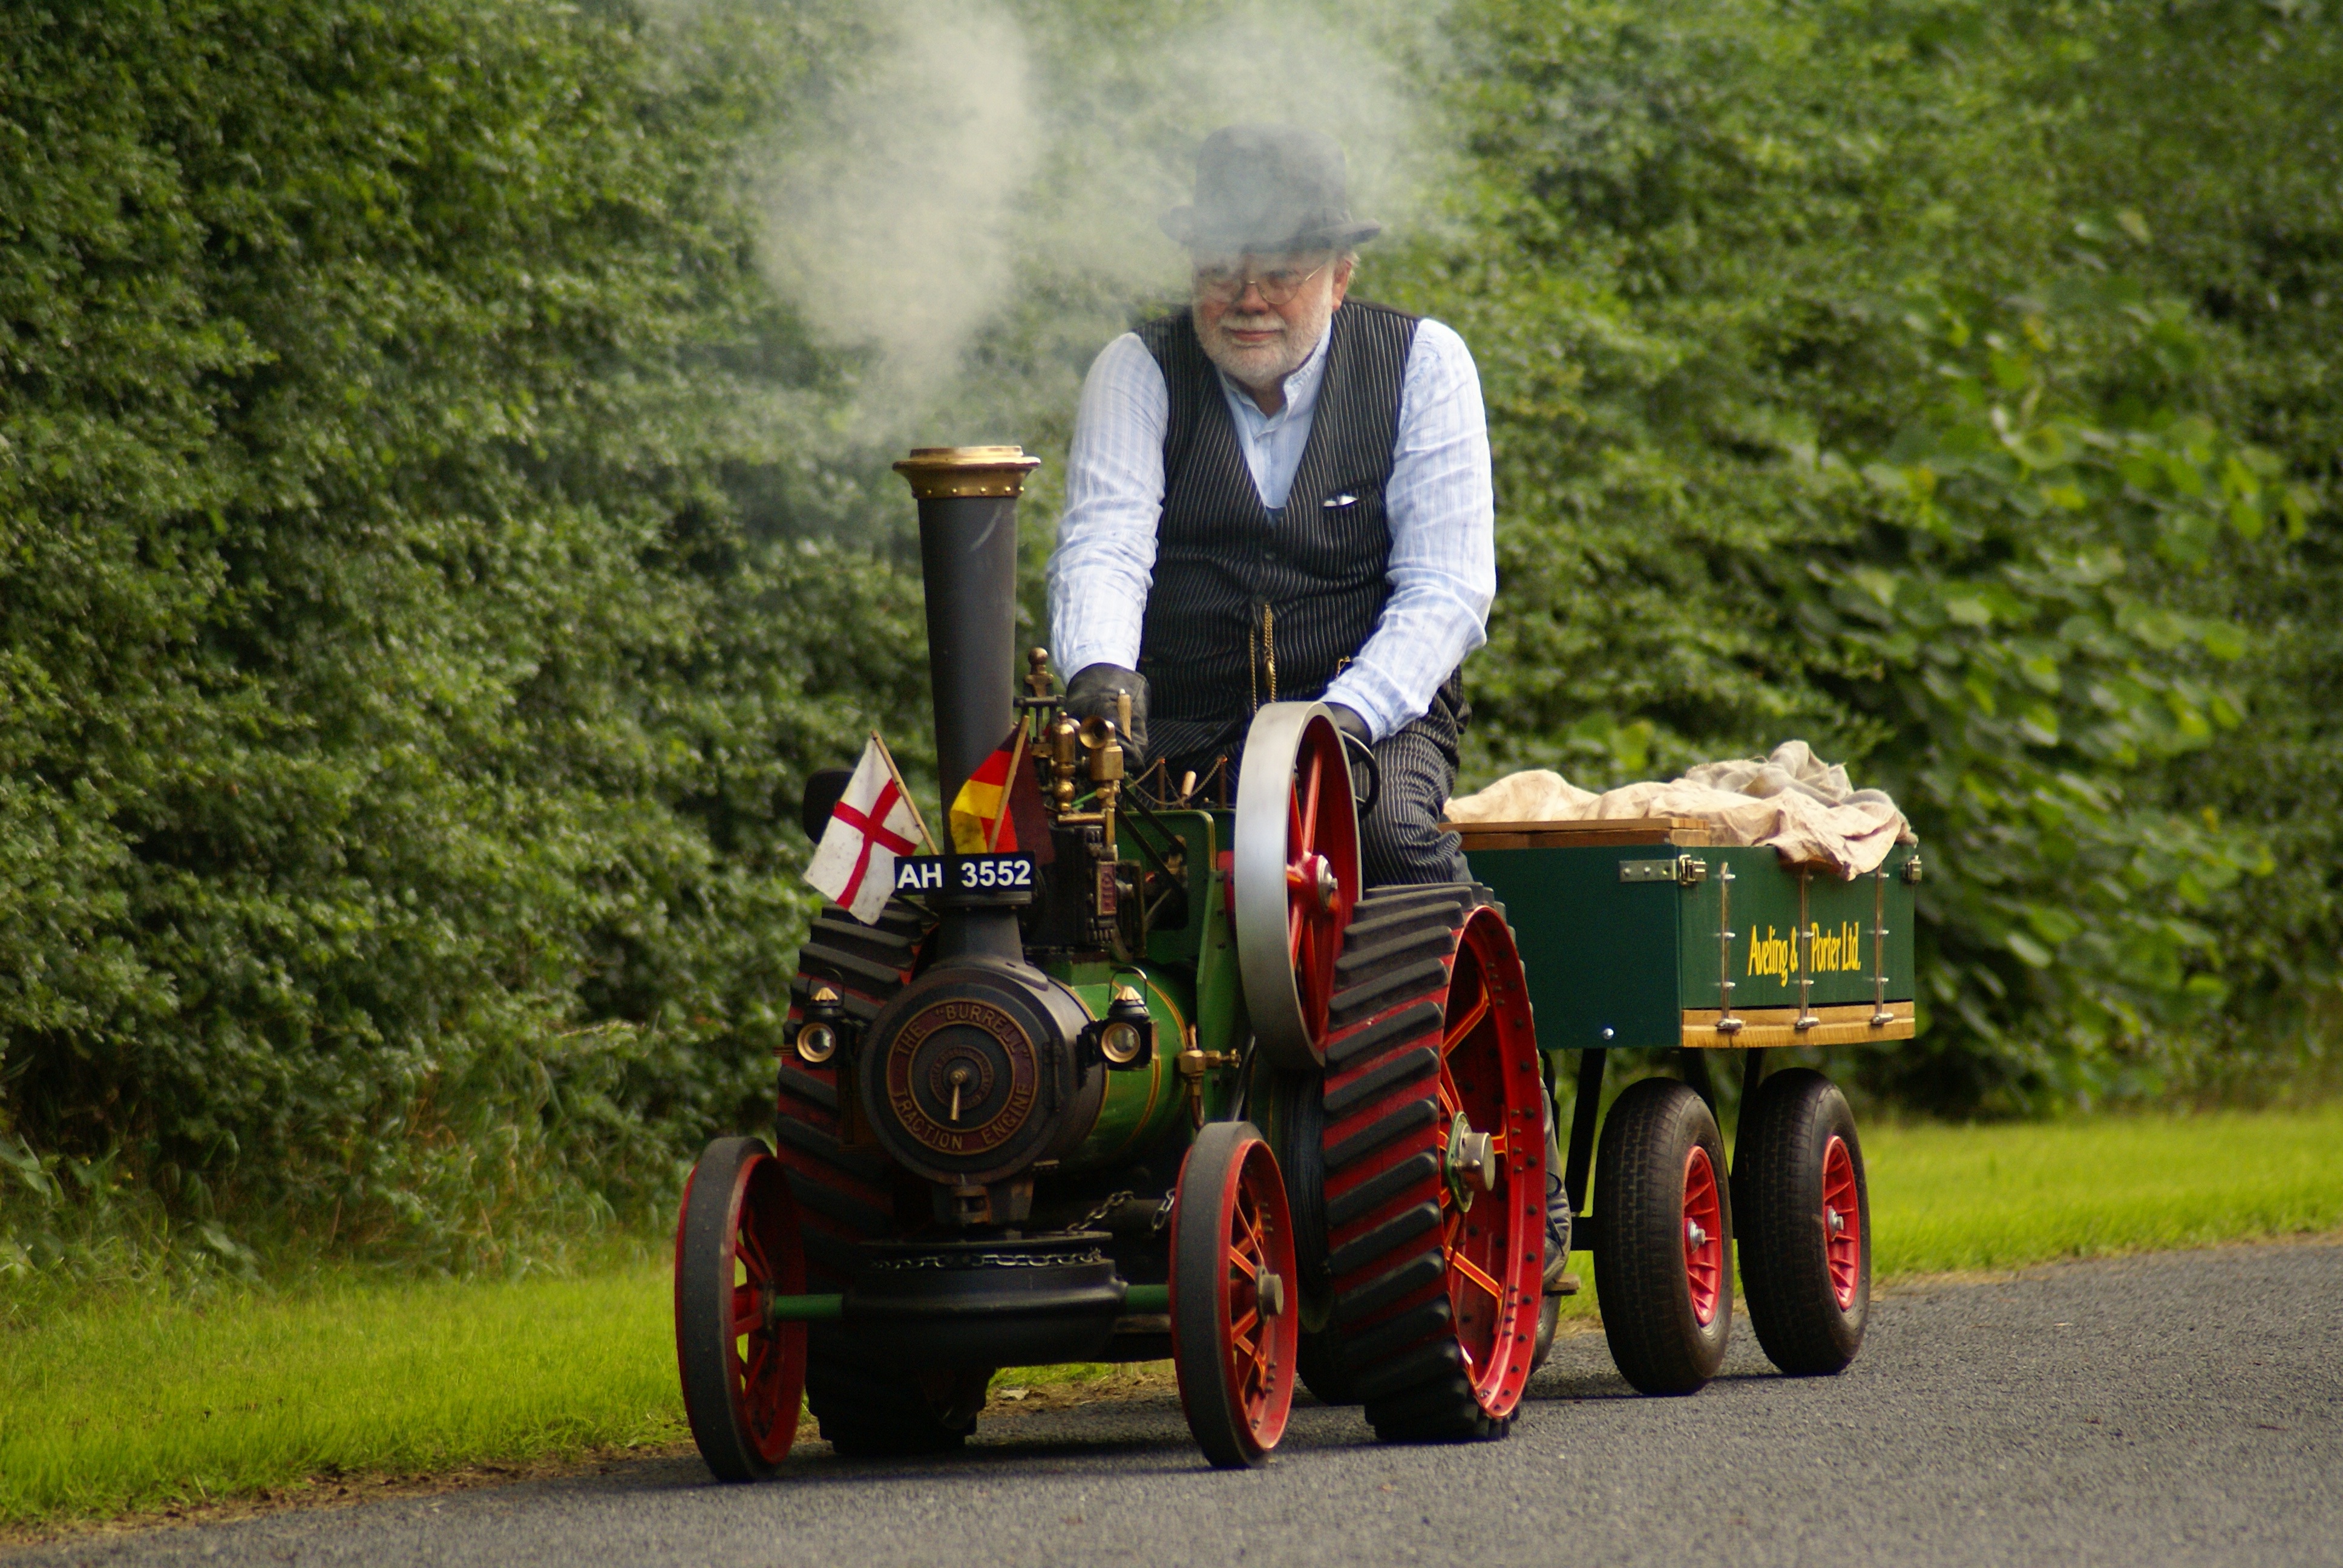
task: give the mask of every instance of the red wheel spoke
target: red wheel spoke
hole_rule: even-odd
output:
[[[759,1292],[754,1286],[739,1286],[735,1288],[731,1320],[735,1337],[756,1332],[765,1327],[765,1310]]]
[[[1303,853],[1314,852],[1323,759],[1322,751],[1312,748],[1305,767],[1305,775],[1302,784],[1302,793],[1304,798],[1301,825],[1301,843],[1296,847]]]
[[[1474,1030],[1488,1014],[1490,1008],[1490,998],[1484,990],[1462,1020],[1449,1027],[1443,1039],[1443,1057],[1453,1053],[1463,1041]]]
[[[768,1283],[774,1278],[775,1271],[767,1260],[760,1242],[753,1231],[745,1225],[736,1233],[736,1251],[749,1273],[752,1282]]]
[[[1468,1257],[1462,1250],[1451,1248],[1447,1253],[1447,1261],[1450,1267],[1467,1280],[1478,1286],[1501,1306],[1505,1300],[1504,1287]]]

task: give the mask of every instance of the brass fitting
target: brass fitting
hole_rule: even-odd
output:
[[[1046,730],[1048,755],[1051,764],[1051,789],[1058,810],[1061,813],[1071,809],[1078,790],[1077,776],[1080,723],[1071,716],[1061,711]]]
[[[1237,1053],[1202,1050],[1196,1046],[1193,1026],[1190,1025],[1187,1031],[1185,1044],[1175,1059],[1176,1071],[1185,1086],[1194,1124],[1200,1128],[1205,1123],[1202,1096],[1204,1078],[1209,1070],[1235,1065],[1239,1060]]]
[[[1118,859],[1116,840],[1116,813],[1120,789],[1124,777],[1124,756],[1116,724],[1100,717],[1083,721],[1079,729],[1080,745],[1088,752],[1088,774],[1097,792],[1097,809],[1101,816],[1105,858],[1111,861]]]

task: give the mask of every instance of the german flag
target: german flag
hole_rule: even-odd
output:
[[[947,815],[954,850],[960,854],[1024,853],[1045,864],[1053,859],[1053,848],[1032,759],[1022,742],[1023,729],[1021,723],[971,774],[951,803]]]

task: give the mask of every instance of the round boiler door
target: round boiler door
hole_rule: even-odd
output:
[[[1011,1141],[1032,1117],[1039,1100],[1040,1065],[1034,1044],[1018,1020],[1006,1010],[983,1000],[956,997],[934,1000],[907,1020],[887,1050],[884,1081],[891,1118],[912,1141],[951,1163],[976,1162]]]

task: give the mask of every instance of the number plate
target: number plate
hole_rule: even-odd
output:
[[[1030,891],[1036,886],[1035,863],[1032,857],[1021,854],[917,856],[898,859],[894,888],[897,892],[946,892],[974,893]]]

